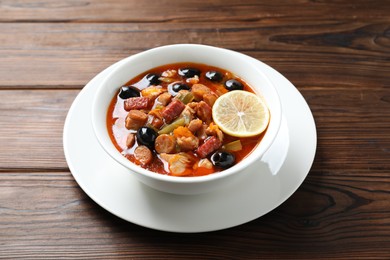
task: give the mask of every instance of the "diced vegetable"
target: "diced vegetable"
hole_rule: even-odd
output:
[[[156,132],[158,132],[158,130],[154,125],[150,123],[146,123],[145,126],[150,128],[154,130]]]
[[[185,104],[187,104],[193,101],[194,99],[194,94],[193,96],[192,92],[179,92],[179,94],[175,97],[181,101]]]
[[[158,134],[167,134],[173,132],[174,130],[175,129],[180,126],[184,126],[185,124],[185,119],[183,118],[178,118],[170,124],[165,126],[159,131],[158,130]]]
[[[185,137],[194,137],[193,133],[187,128],[182,126],[180,126],[175,129],[174,129],[173,133],[176,138]]]
[[[236,141],[231,142],[224,145],[222,148],[223,149],[227,151],[235,152],[238,151],[242,150],[242,145],[240,140],[236,140]]]

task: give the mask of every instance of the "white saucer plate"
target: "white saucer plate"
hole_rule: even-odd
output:
[[[75,99],[68,113],[64,126],[63,141],[65,156],[70,170],[79,185],[91,199],[113,214],[123,219],[136,224],[153,229],[174,232],[202,232],[219,230],[236,226],[253,220],[271,211],[292,195],[301,184],[307,175],[313,162],[316,149],[316,128],[312,114],[305,100],[292,84],[278,72],[260,61],[252,60],[264,69],[277,88],[282,102],[283,118],[280,133],[273,144],[260,161],[243,172],[242,176],[229,185],[214,192],[197,195],[175,195],[161,192],[153,189],[139,182],[130,171],[119,164],[107,155],[100,146],[93,132],[91,120],[92,104],[97,82],[103,79],[110,70],[120,62],[116,63],[99,74],[87,84]]]

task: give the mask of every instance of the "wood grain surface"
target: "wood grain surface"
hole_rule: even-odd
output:
[[[206,1],[147,1],[123,0],[64,1],[0,0],[0,259],[282,259],[390,259],[390,1],[303,0],[289,1],[214,0]],[[63,125],[69,108],[81,89],[98,73],[111,64],[128,56],[153,47],[175,43],[199,43],[232,49],[249,55],[269,64],[289,79],[302,94],[310,106],[317,125],[318,143],[314,164],[302,186],[281,206],[264,216],[243,225],[220,231],[195,234],[180,234],[156,231],[129,223],[110,214],[89,198],[75,182],[66,163],[62,146]]]

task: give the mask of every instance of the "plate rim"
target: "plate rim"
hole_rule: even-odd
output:
[[[68,130],[72,115],[74,112],[75,106],[84,94],[88,88],[92,87],[92,86],[98,78],[103,76],[109,70],[123,60],[117,62],[105,69],[90,80],[78,94],[74,100],[69,110],[65,120],[63,135],[63,147],[66,160],[72,175],[82,190],[94,201],[103,208],[114,215],[134,224],[149,228],[163,231],[185,233],[192,233],[213,231],[220,230],[240,225],[249,222],[262,216],[270,212],[279,206],[289,198],[301,185],[309,173],[315,157],[317,144],[317,133],[314,118],[311,112],[310,108],[301,94],[290,81],[289,81],[282,75],[274,69],[259,60],[253,59],[253,62],[259,63],[262,66],[278,77],[286,80],[286,84],[289,83],[289,87],[293,87],[296,92],[295,94],[299,95],[301,99],[305,104],[310,116],[309,121],[311,121],[313,127],[312,131],[314,143],[312,143],[312,158],[309,158],[308,169],[304,176],[296,187],[289,192],[289,194],[284,197],[279,199],[277,204],[276,204],[268,211],[256,217],[231,225],[220,227],[214,229],[208,228],[201,230],[190,230],[192,229],[184,230],[173,230],[169,228],[158,227],[149,225],[145,225],[145,223],[140,223],[139,221],[129,220],[129,218],[121,215],[114,211],[99,198],[94,195],[89,189],[87,184],[82,181],[75,173],[74,165],[70,161],[70,155],[67,146],[69,136],[68,135]],[[270,78],[271,82],[275,79]],[[193,195],[184,195],[188,197]]]

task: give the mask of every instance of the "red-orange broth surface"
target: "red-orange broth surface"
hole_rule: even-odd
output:
[[[221,171],[238,163],[246,157],[260,142],[265,132],[257,136],[244,138],[232,137],[219,130],[212,120],[211,113],[205,103],[211,108],[216,98],[229,91],[225,85],[226,81],[233,79],[242,84],[243,90],[255,93],[245,81],[225,70],[203,64],[187,63],[178,63],[158,67],[145,72],[128,81],[124,86],[132,86],[130,92],[122,91],[120,86],[117,94],[112,100],[107,113],[107,125],[110,138],[119,152],[132,162],[144,168],[157,173],[176,176],[201,176]],[[169,104],[183,96],[185,107],[181,113],[172,119],[167,113]],[[142,143],[142,139],[145,135],[137,136],[137,132],[144,128],[153,129],[159,139],[150,144]],[[221,156],[211,158],[215,152],[226,152],[234,156],[226,158],[235,160],[227,165],[214,164],[215,158],[221,159]],[[228,150],[224,151],[225,145],[237,140],[241,142],[242,149],[235,151]],[[161,137],[158,132],[165,127],[176,122],[182,123],[173,128],[176,130]],[[210,152],[204,152],[204,147],[208,148],[206,142],[211,143],[210,139],[213,139],[215,148]],[[172,87],[178,83],[184,83],[189,88],[175,92],[181,87]],[[200,73],[198,77],[191,74],[191,70],[184,74],[186,68],[195,69]],[[127,98],[126,94],[133,93],[134,89],[138,91],[140,96]],[[202,122],[201,128],[194,131],[200,122],[190,122],[199,118]],[[199,84],[207,87],[211,91],[206,91],[206,97],[203,86],[199,88]],[[146,141],[153,139],[148,137],[146,130]],[[218,72],[213,76],[210,72]],[[194,141],[194,137],[199,141]],[[140,111],[146,115],[140,114]]]

